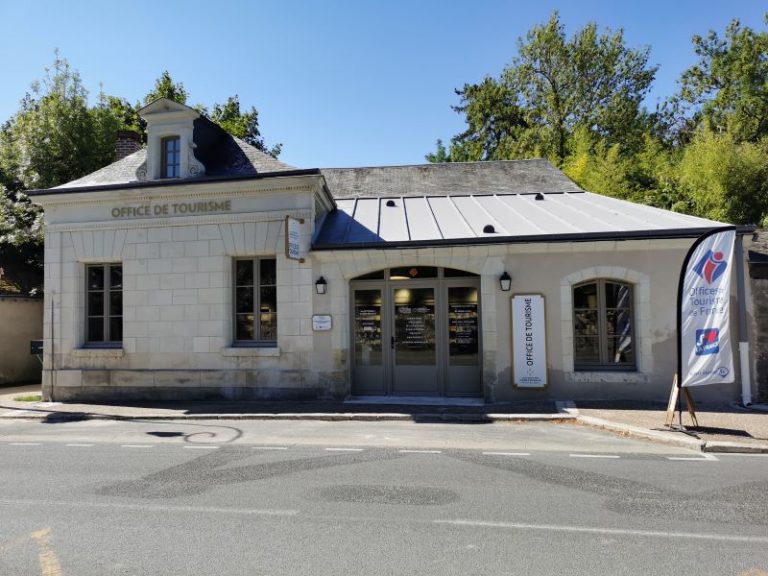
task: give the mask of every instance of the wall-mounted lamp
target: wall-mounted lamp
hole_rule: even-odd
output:
[[[318,279],[315,284],[316,288],[316,291],[318,295],[322,295],[326,294],[327,288],[327,282],[322,275]]]
[[[500,287],[502,291],[510,291],[512,279],[508,273],[505,270],[499,279]]]

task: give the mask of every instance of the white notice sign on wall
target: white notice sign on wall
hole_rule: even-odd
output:
[[[330,331],[332,328],[332,319],[331,315],[312,315],[312,327],[313,331]]]
[[[512,297],[513,378],[514,386],[535,388],[547,386],[547,379],[546,341],[545,324],[545,305],[544,296],[537,294],[518,294]]]

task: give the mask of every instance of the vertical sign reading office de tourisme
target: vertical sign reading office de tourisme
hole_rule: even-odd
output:
[[[545,331],[545,301],[543,296],[539,294],[518,294],[512,297],[513,378],[514,385],[521,387],[543,387],[547,385],[546,336]]]
[[[301,255],[301,247],[300,243],[301,239],[301,227],[305,220],[286,216],[285,221],[285,250],[287,258],[303,262],[304,260]]]

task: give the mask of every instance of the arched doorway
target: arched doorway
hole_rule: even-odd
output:
[[[424,266],[409,266],[385,269],[358,277],[351,281],[352,390],[354,395],[434,396],[481,397],[481,377],[480,276],[455,269]]]

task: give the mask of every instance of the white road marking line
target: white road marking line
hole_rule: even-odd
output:
[[[41,444],[42,443],[30,442],[11,442],[8,444],[15,446],[40,446]]]
[[[526,452],[482,452],[483,455],[494,456],[530,456],[530,453]]]
[[[768,537],[731,535],[727,534],[712,534],[681,532],[651,531],[642,530],[597,528],[582,526],[550,525],[464,520],[439,520],[433,520],[433,523],[460,526],[498,528],[521,530],[532,530],[594,534],[616,535],[621,536],[634,536],[670,539],[687,539],[768,544]]]
[[[361,448],[339,448],[331,447],[329,448],[325,448],[326,451],[351,452],[361,452],[364,450]]]
[[[87,443],[67,443],[66,446],[69,447],[93,447],[94,445],[95,444]]]
[[[440,450],[418,450],[400,449],[399,452],[402,453],[428,454],[440,454],[443,452]]]
[[[575,458],[587,458],[608,459],[618,459],[621,457],[618,455],[594,454],[585,454],[577,453],[575,454],[569,454],[570,457]]]
[[[288,450],[288,447],[278,446],[253,446],[252,449],[255,450]]]
[[[262,515],[267,516],[294,516],[299,514],[299,510],[283,509],[257,509],[198,506],[174,506],[154,505],[119,503],[72,501],[55,501],[12,499],[0,499],[0,505],[37,506],[49,507],[54,506],[77,508],[106,509],[116,509],[134,511],[167,513],[172,512],[201,513],[206,514],[213,513],[252,516]]]
[[[685,457],[667,457],[668,460],[675,461],[694,461],[692,462],[701,461],[718,461],[718,458],[711,454],[703,453],[701,456]]]
[[[184,448],[187,449],[216,449],[220,448],[220,446],[214,445],[185,445]]]
[[[154,448],[154,445],[144,444],[124,444],[120,446],[123,448]]]

